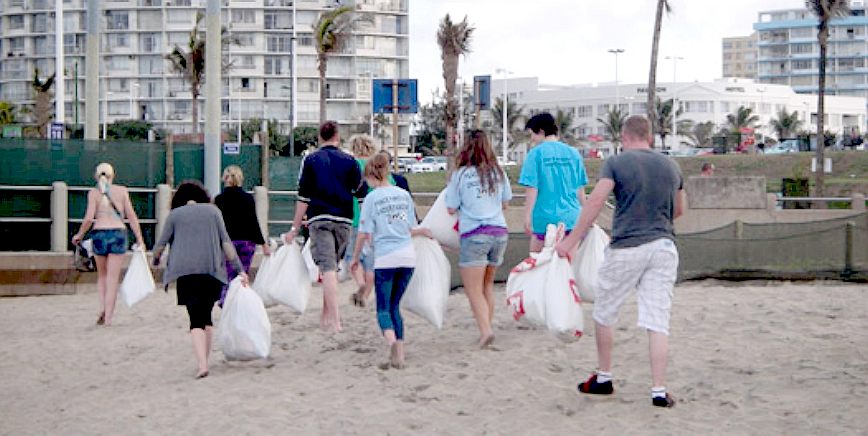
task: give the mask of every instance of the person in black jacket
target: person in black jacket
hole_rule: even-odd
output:
[[[262,245],[263,254],[267,256],[271,254],[270,249],[264,237],[256,215],[255,202],[253,196],[243,190],[243,171],[236,165],[230,165],[224,169],[222,177],[224,184],[224,191],[214,199],[215,205],[220,209],[229,235],[243,266],[244,272],[248,274],[255,251],[256,245]],[[227,261],[226,266],[229,282],[239,273],[231,262]],[[222,308],[228,286],[224,286],[219,303]]]
[[[287,243],[295,239],[302,224],[303,217],[307,216],[307,224],[311,241],[311,255],[322,276],[323,298],[323,311],[321,317],[321,328],[326,329],[331,328],[335,332],[342,331],[338,305],[337,290],[338,280],[337,275],[338,261],[343,258],[352,230],[353,208],[353,197],[363,195],[359,191],[362,179],[358,164],[351,155],[339,149],[340,139],[337,122],[327,121],[320,126],[319,133],[320,147],[304,159],[299,181],[298,198],[291,231],[282,236]]]

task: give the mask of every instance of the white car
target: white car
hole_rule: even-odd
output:
[[[498,164],[502,167],[512,166],[516,166],[518,164],[514,161],[510,161],[504,160],[502,156],[498,156],[497,158]]]
[[[434,164],[429,162],[424,162],[424,160],[413,163],[408,166],[409,173],[418,173],[435,172]]]

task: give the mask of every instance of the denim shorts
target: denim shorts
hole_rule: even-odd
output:
[[[361,250],[359,262],[365,272],[373,272],[374,268],[374,259],[372,251],[370,247],[370,240],[367,245]],[[344,260],[348,266],[351,261],[358,235],[358,229],[353,227],[352,236],[348,239]]]
[[[459,267],[499,266],[503,263],[503,259],[508,240],[508,235],[494,236],[482,234],[478,234],[467,237],[462,237],[460,241]]]
[[[93,230],[89,233],[93,243],[94,255],[104,256],[111,254],[125,254],[127,250],[127,234],[126,227],[122,229],[103,229]]]

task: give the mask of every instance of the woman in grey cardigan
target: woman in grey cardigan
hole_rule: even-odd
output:
[[[178,304],[186,306],[190,319],[190,331],[198,366],[197,379],[208,376],[208,362],[213,334],[211,314],[215,302],[219,300],[222,288],[228,281],[224,257],[235,264],[243,283],[247,284],[248,279],[226,230],[220,210],[212,204],[206,191],[198,181],[186,181],[180,185],[172,199],[172,208],[162,233],[153,250],[154,264],[158,266],[165,244],[171,245],[166,269],[163,275],[164,285],[176,280]]]

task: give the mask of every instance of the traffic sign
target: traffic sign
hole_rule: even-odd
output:
[[[418,113],[417,79],[399,79],[397,82],[397,98],[398,96],[397,112],[403,114]],[[374,79],[372,100],[374,113],[393,113],[393,80],[389,79]]]

